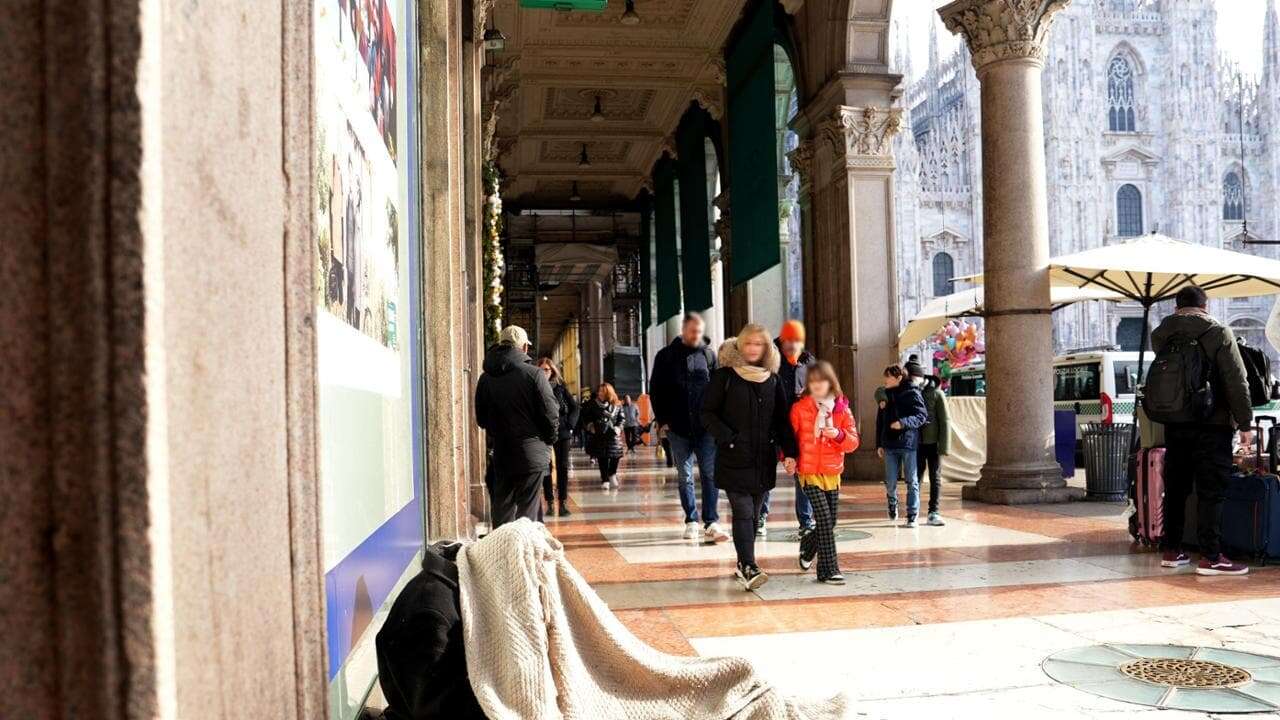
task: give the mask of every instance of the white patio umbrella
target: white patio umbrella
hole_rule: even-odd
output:
[[[1247,297],[1280,293],[1280,261],[1214,247],[1189,243],[1154,233],[1123,242],[1054,258],[1049,261],[1050,286],[1081,288],[1094,287],[1108,290],[1143,305],[1143,326],[1139,354],[1138,381],[1142,381],[1149,331],[1149,315],[1152,304],[1173,298],[1181,288],[1193,284],[1198,285],[1212,298]],[[981,276],[974,276],[973,281],[981,283]]]
[[[970,316],[981,316],[983,312],[983,288],[979,286],[934,299],[925,305],[909,322],[899,335],[898,348],[905,348],[923,341],[944,326],[949,319]],[[1083,300],[1122,300],[1122,295],[1099,287],[1078,288],[1061,286],[1050,288],[1051,304],[1055,310]]]

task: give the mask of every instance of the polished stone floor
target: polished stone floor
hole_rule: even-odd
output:
[[[796,695],[828,695],[839,689],[857,700],[860,718],[1204,718],[1244,710],[1263,711],[1250,717],[1280,717],[1280,688],[1261,673],[1249,687],[1223,690],[1216,696],[1188,689],[1168,692],[1139,682],[1092,684],[1140,701],[1148,695],[1174,709],[1160,709],[1091,694],[1090,683],[1059,683],[1041,666],[1049,656],[1106,644],[1175,645],[1280,656],[1280,573],[1259,566],[1247,577],[1206,577],[1160,568],[1157,555],[1133,546],[1126,531],[1125,504],[1088,503],[1003,508],[960,500],[959,486],[945,486],[942,510],[947,526],[904,529],[886,519],[882,486],[861,484],[842,487],[838,548],[847,586],[822,586],[796,565],[794,492],[786,486],[774,492],[768,537],[757,541],[757,558],[771,580],[753,593],[735,583],[733,545],[684,540],[674,470],[662,467],[650,449],[640,449],[621,463],[619,489],[601,490],[597,472],[583,455],[575,453],[569,518],[547,518],[547,525],[564,544],[569,559],[637,635],[666,652],[749,657],[779,686]],[[1115,669],[1050,665],[1072,669],[1090,681]],[[721,523],[728,529],[728,507],[721,496]]]

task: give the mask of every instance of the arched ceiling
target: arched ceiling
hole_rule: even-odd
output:
[[[565,12],[519,8],[515,0],[498,0],[495,15],[496,25],[507,37],[504,51],[488,53],[492,97],[501,98],[495,136],[499,161],[508,178],[503,196],[519,205],[566,207],[576,181],[581,207],[619,206],[637,195],[668,138],[691,101],[697,98],[715,115],[721,111],[723,73],[722,48],[743,7],[745,0],[635,0],[640,24],[622,25],[623,0],[611,0],[603,13]],[[596,95],[600,95],[605,121],[590,121]],[[578,166],[583,142],[590,160],[590,167]]]

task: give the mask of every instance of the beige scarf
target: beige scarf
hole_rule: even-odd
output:
[[[745,365],[743,366],[736,366],[733,368],[738,375],[745,380],[756,383],[762,383],[767,380],[772,373],[766,368],[755,365]]]

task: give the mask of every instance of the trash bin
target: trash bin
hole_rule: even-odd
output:
[[[1086,478],[1087,499],[1094,501],[1119,501],[1127,498],[1127,462],[1134,425],[1127,423],[1087,423],[1082,426],[1082,438]]]

